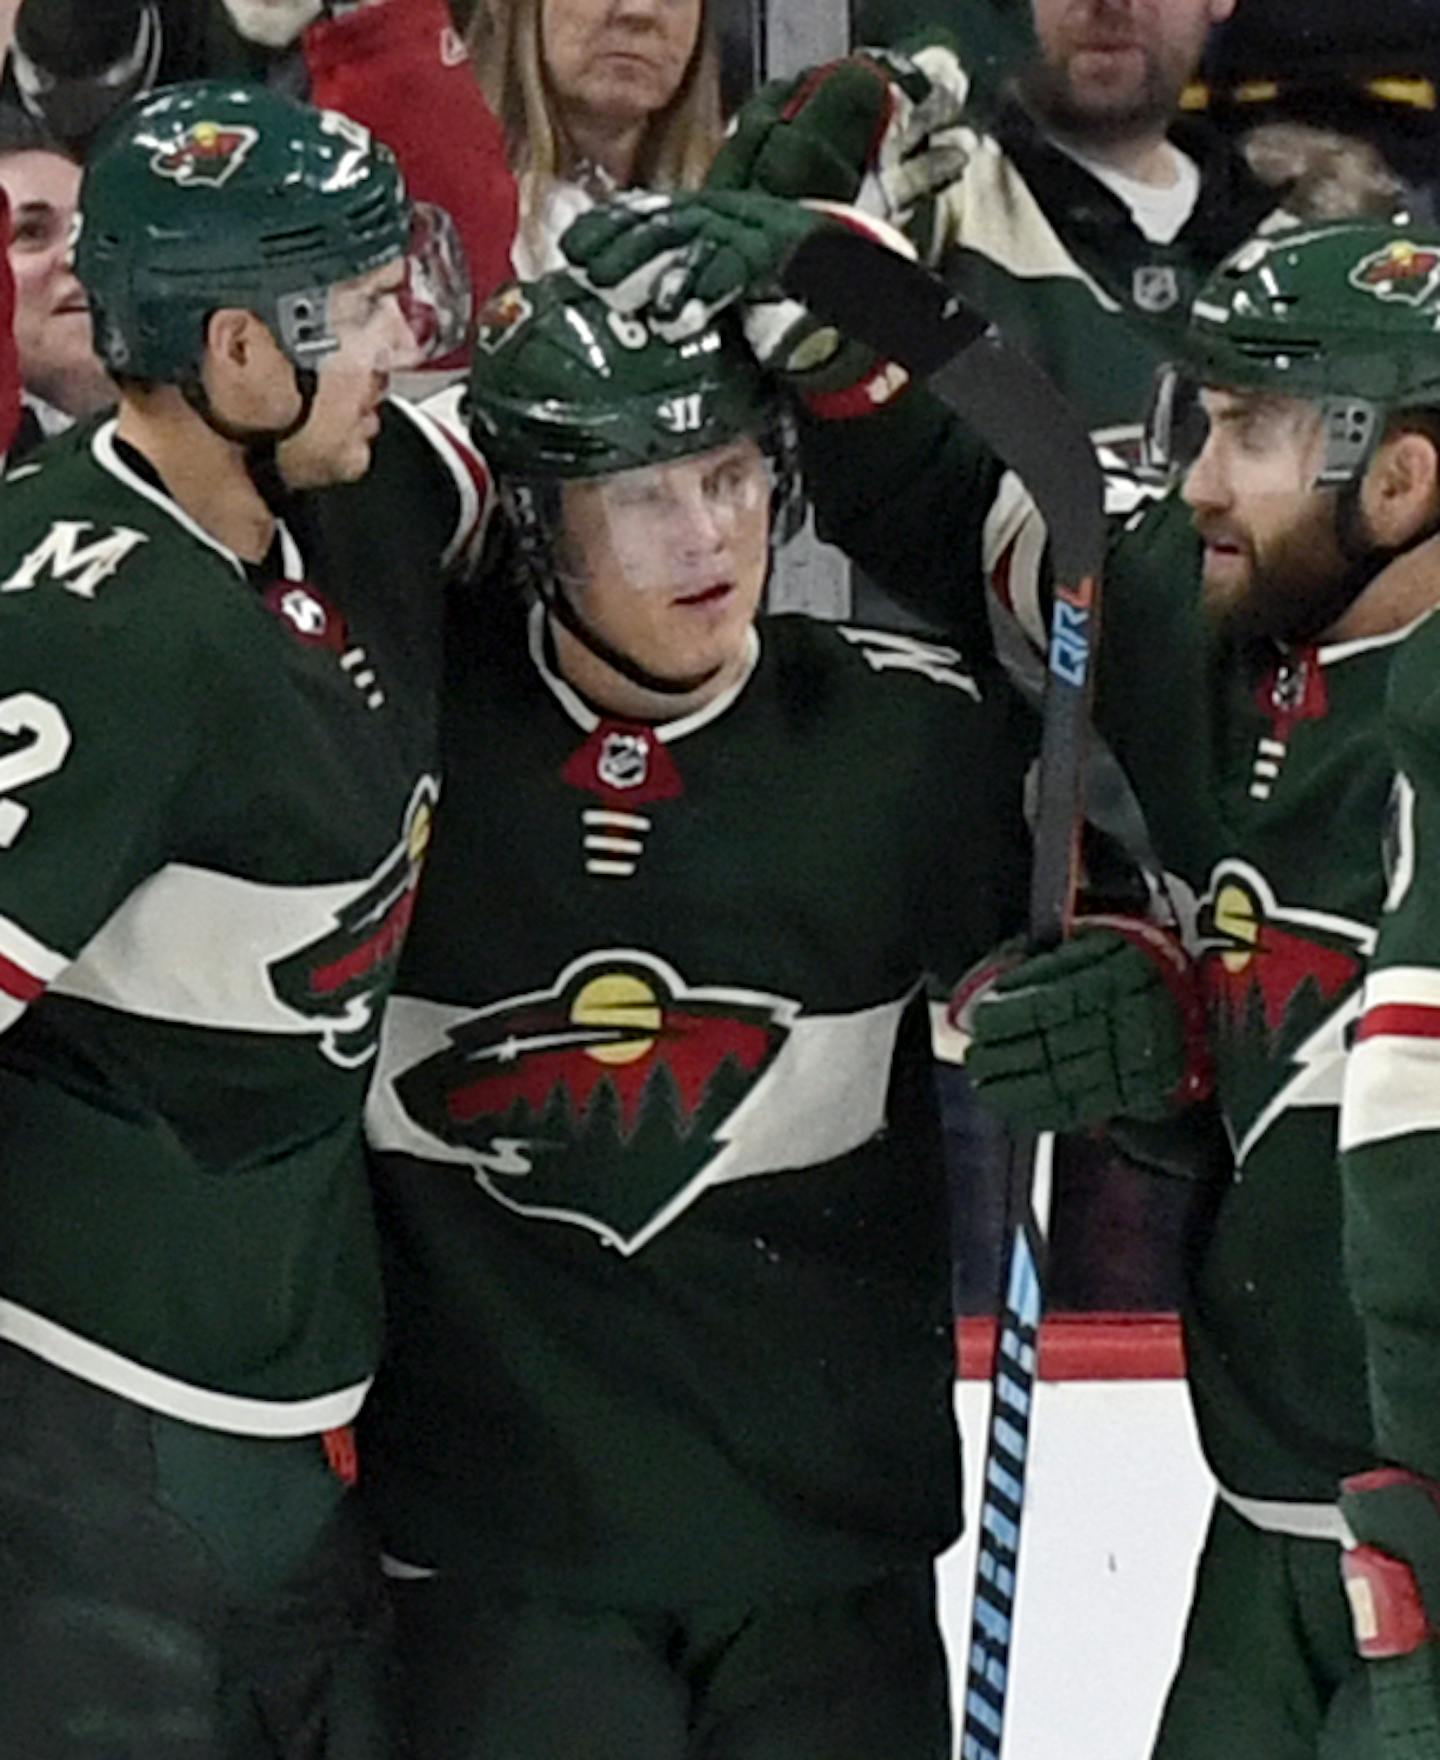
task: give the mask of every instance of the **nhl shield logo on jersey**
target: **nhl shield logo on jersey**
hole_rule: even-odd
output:
[[[636,950],[589,954],[569,965],[549,990],[500,1001],[450,1029],[448,1046],[398,1077],[394,1089],[406,1113],[430,1136],[464,1151],[478,1187],[509,1209],[586,1229],[623,1252],[634,1252],[684,1210],[703,1189],[705,1171],[724,1146],[727,1122],[760,1082],[788,1038],[798,1007],[787,999],[746,990],[691,986],[666,962]]]
[[[417,785],[406,814],[403,837],[366,884],[336,915],[333,929],[268,965],[268,976],[276,996],[288,1008],[313,1021],[319,1030],[322,1051],[331,1061],[349,1069],[372,1059],[378,1042],[380,1010],[391,984],[414,910],[416,891],[430,837],[438,787],[433,778],[424,777]]]
[[[617,806],[633,807],[682,796],[684,791],[681,775],[666,745],[647,727],[602,720],[562,768],[563,781]]]
[[[149,161],[154,172],[183,186],[204,185],[214,187],[223,185],[241,165],[259,138],[258,131],[252,126],[234,123],[225,125],[203,120],[193,124],[167,146],[159,148]]]
[[[348,643],[348,634],[343,616],[329,601],[306,582],[280,581],[272,584],[262,595],[263,603],[283,621],[295,636],[308,645],[322,646],[336,653],[343,653]]]
[[[1180,285],[1178,275],[1174,265],[1148,264],[1135,268],[1132,279],[1132,296],[1137,309],[1155,315],[1173,309],[1180,301]]]
[[[1385,249],[1366,256],[1352,270],[1349,277],[1351,284],[1384,300],[1404,302],[1418,307],[1426,303],[1440,286],[1440,253],[1417,246],[1409,241],[1399,240]]]
[[[624,791],[642,787],[648,775],[651,740],[645,733],[631,733],[611,730],[604,735],[596,762],[596,773],[600,781],[613,788]]]

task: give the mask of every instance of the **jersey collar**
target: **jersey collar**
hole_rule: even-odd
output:
[[[587,735],[600,725],[602,717],[551,665],[546,654],[546,615],[543,605],[536,603],[530,607],[528,619],[528,643],[531,659],[541,678],[564,712]],[[654,737],[662,743],[669,744],[711,723],[728,710],[749,683],[759,659],[760,647],[758,630],[753,624],[748,633],[745,661],[741,674],[733,684],[689,715],[653,726]],[[624,716],[606,718],[624,722]]]
[[[121,457],[116,445],[117,418],[111,418],[100,425],[91,439],[91,452],[100,466],[134,493],[152,503],[199,542],[222,557],[242,579],[249,579],[250,572],[242,559],[190,516],[161,488],[136,471]],[[301,580],[304,576],[304,564],[298,545],[283,522],[276,522],[284,579]]]
[[[1339,663],[1365,653],[1396,645],[1404,640],[1434,612],[1428,610],[1397,629],[1371,636],[1319,645],[1316,650],[1316,658],[1321,666]]]

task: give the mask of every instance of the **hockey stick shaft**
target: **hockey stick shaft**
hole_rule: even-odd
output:
[[[797,250],[782,278],[786,290],[850,336],[858,337],[928,383],[1024,482],[1046,522],[1054,581],[1029,908],[1030,944],[1045,948],[1063,937],[1071,919],[1079,874],[1085,753],[1106,535],[1102,474],[1084,422],[1045,375],[1013,351],[939,278],[855,234],[818,232]],[[962,1729],[961,1760],[999,1760],[1004,1739],[1026,1481],[1038,1365],[1053,1146],[1048,1136],[1010,1139],[1007,1178],[1009,1259],[1000,1309],[977,1542],[977,1561]]]

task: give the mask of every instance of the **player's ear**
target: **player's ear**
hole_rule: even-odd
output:
[[[1423,525],[1440,515],[1440,435],[1432,435],[1428,428],[1400,428],[1382,443],[1362,490],[1366,513],[1379,543],[1386,545],[1401,544]]]
[[[1237,0],[1209,0],[1209,15],[1211,24],[1216,25],[1230,18],[1235,10]]]
[[[224,308],[212,313],[206,323],[206,352],[218,361],[233,366],[244,366],[249,350],[244,321],[248,314],[238,309]]]

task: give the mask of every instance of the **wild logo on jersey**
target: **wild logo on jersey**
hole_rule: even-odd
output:
[[[407,812],[402,838],[362,891],[338,912],[332,930],[268,966],[268,976],[279,1000],[298,1013],[323,1022],[322,1049],[332,1061],[350,1068],[374,1056],[378,1039],[380,1008],[390,987],[414,909],[417,884],[430,838],[437,787],[428,776],[418,784]]]
[[[1244,1149],[1282,1112],[1293,1105],[1336,1105],[1345,1027],[1358,997],[1364,959],[1373,944],[1373,929],[1338,914],[1282,904],[1260,870],[1238,859],[1218,864],[1197,913],[1197,941],[1222,1094]]]
[[[397,1079],[396,1092],[407,1113],[431,1136],[464,1149],[481,1188],[509,1208],[585,1227],[622,1250],[634,1250],[690,1202],[703,1183],[702,1173],[726,1142],[726,1125],[783,1048],[797,1009],[792,1001],[747,990],[689,986],[670,965],[645,953],[626,950],[587,955],[568,966],[550,990],[504,999],[449,1031],[450,1045]]]

